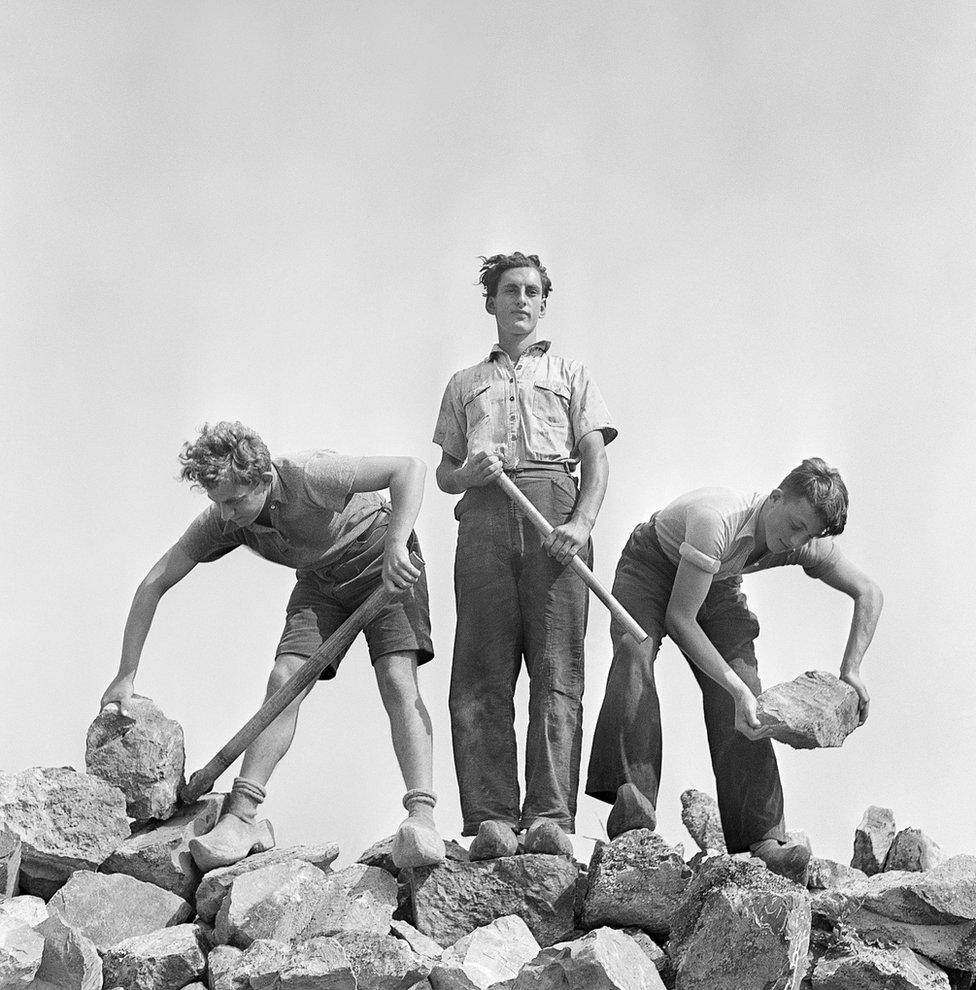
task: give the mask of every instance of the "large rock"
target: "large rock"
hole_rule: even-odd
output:
[[[301,943],[294,948],[287,963],[280,971],[277,984],[273,984],[276,990],[358,990],[357,980],[346,952],[334,937],[320,936]]]
[[[19,836],[5,826],[0,828],[0,898],[11,898],[17,893],[18,879],[22,850],[22,844]]]
[[[924,872],[885,872],[820,893],[813,900],[813,912],[830,923],[841,922],[869,941],[885,940],[903,945],[943,966],[968,971],[976,970],[976,856],[955,856],[937,868]]]
[[[128,875],[153,884],[191,901],[202,878],[189,852],[188,845],[189,840],[210,831],[216,823],[224,803],[224,794],[210,794],[164,823],[149,823],[138,828],[101,864],[100,871],[104,873]]]
[[[509,987],[523,966],[539,953],[538,943],[523,920],[516,916],[504,916],[476,929],[446,949],[431,971],[430,980],[434,990],[488,990],[488,988]]]
[[[151,699],[135,695],[128,705],[129,716],[122,716],[113,711],[100,713],[88,729],[86,747],[86,767],[88,772],[119,788],[125,795],[129,816],[137,820],[166,819],[172,815],[178,804],[178,792],[184,780],[184,741],[182,728],[177,722],[167,719]]]
[[[405,921],[394,919],[391,924],[391,934],[405,941],[412,950],[422,958],[428,960],[435,960],[441,957],[443,950],[440,945]]]
[[[543,950],[520,971],[512,990],[663,990],[664,986],[656,968],[631,936],[611,928],[600,928],[575,941],[559,944]]]
[[[943,864],[946,860],[946,856],[937,844],[920,830],[915,828],[907,828],[897,832],[884,863],[884,871],[898,871],[921,872],[933,869]]]
[[[404,941],[390,935],[373,932],[342,931],[332,937],[344,950],[355,977],[357,990],[405,990],[416,985],[430,973],[431,965],[414,952]]]
[[[696,789],[686,789],[680,796],[682,806],[681,819],[692,838],[702,852],[713,852],[725,853],[727,850],[717,801],[709,795]]]
[[[775,874],[754,861],[717,857],[706,860],[697,872],[672,923],[672,936],[667,948],[676,975],[675,990],[743,990],[754,987],[766,990],[797,990],[806,967],[811,924],[810,898],[806,890]]]
[[[847,933],[835,941],[817,961],[809,979],[813,990],[949,990],[950,984],[945,972],[908,948],[871,945],[854,935]]]
[[[102,962],[93,943],[58,917],[50,917],[35,929],[44,938],[44,947],[40,966],[31,985],[31,990],[101,990],[103,974]]]
[[[191,924],[181,924],[124,940],[107,951],[103,959],[105,988],[122,987],[126,990],[178,990],[201,977],[206,969],[206,958],[200,948],[196,926]]]
[[[865,879],[866,875],[863,871],[853,868],[832,860],[820,857],[812,857],[809,863],[807,878],[807,886],[811,891],[835,888],[851,881]]]
[[[798,749],[838,747],[859,724],[859,699],[853,688],[833,675],[823,671],[809,671],[789,682],[773,686],[760,694],[756,701],[757,716],[762,726],[767,728],[771,737]]]
[[[0,901],[0,926],[9,922],[15,924],[22,923],[32,927],[37,926],[50,915],[46,904],[42,899],[33,895],[21,895]]]
[[[635,926],[654,934],[665,935],[669,934],[672,918],[691,880],[692,871],[684,862],[682,848],[669,846],[658,834],[646,829],[637,829],[625,833],[608,843],[598,843],[594,850],[589,869],[589,884],[584,903],[582,923],[584,928],[591,929],[608,925],[616,927]]]
[[[446,948],[476,928],[508,915],[517,915],[523,919],[540,945],[550,945],[565,938],[574,928],[574,911],[578,870],[576,865],[566,857],[537,854],[528,854],[492,860],[463,863],[449,860],[439,866],[409,871],[415,927]]]
[[[6,990],[16,990],[27,987],[33,979],[41,963],[44,946],[44,937],[21,920],[10,916],[0,918],[0,986]]]
[[[250,856],[231,866],[216,869],[207,873],[196,891],[196,906],[199,919],[212,924],[228,890],[237,878],[268,866],[294,860],[304,862],[316,867],[322,872],[328,872],[333,861],[340,855],[337,843],[325,843],[319,845],[278,848]]]
[[[49,915],[59,917],[93,942],[102,952],[123,940],[187,921],[193,916],[193,910],[187,902],[168,891],[126,875],[106,875],[78,870],[48,902]]]
[[[305,862],[290,860],[244,874],[235,879],[215,919],[215,936],[218,943],[229,943],[244,949],[259,938],[289,942],[342,931],[370,931],[387,935],[396,903],[396,881],[384,870],[357,864],[335,873],[327,874]]]
[[[34,768],[12,773],[0,772],[0,824],[19,836],[22,844],[19,887],[23,892],[50,898],[75,870],[94,870],[130,832],[122,792],[98,778],[63,767],[59,768]]]
[[[896,833],[895,821],[892,809],[873,805],[867,808],[855,833],[853,855],[850,865],[870,876],[882,871],[889,851]]]

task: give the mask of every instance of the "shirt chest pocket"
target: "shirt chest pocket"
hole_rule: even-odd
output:
[[[466,431],[469,436],[475,427],[482,423],[490,415],[490,393],[491,381],[483,380],[468,386],[462,394],[462,403],[465,419]]]
[[[533,413],[536,418],[555,428],[559,428],[568,432],[570,421],[570,391],[567,385],[559,381],[535,381],[533,391]]]

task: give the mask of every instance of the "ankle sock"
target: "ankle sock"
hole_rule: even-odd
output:
[[[252,780],[242,777],[236,777],[233,782],[231,790],[224,809],[224,814],[231,814],[249,824],[254,824],[258,805],[265,800],[266,794],[264,787]]]

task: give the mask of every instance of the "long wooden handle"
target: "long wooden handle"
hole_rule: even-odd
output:
[[[308,659],[285,684],[281,686],[207,764],[192,775],[180,793],[180,799],[188,805],[210,791],[214,783],[250,744],[305,688],[314,683],[324,669],[348,648],[360,631],[376,617],[399,592],[392,592],[381,586],[375,590]],[[418,554],[412,553],[409,558],[415,567],[422,568],[425,564]]]
[[[625,630],[639,642],[646,640],[648,635],[626,610],[599,581],[593,573],[579,557],[574,555],[568,563],[579,575],[596,596],[608,609],[613,617],[624,626]],[[508,476],[503,473],[496,476],[497,483],[541,533],[547,536],[553,531],[553,527]]]

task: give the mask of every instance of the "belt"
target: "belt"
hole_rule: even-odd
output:
[[[523,464],[517,467],[509,469],[505,469],[504,473],[511,476],[516,476],[521,474],[547,472],[565,474],[572,474],[573,469],[567,462],[523,462]]]

